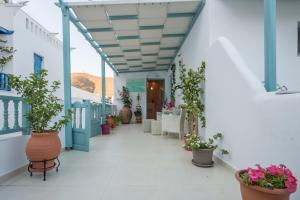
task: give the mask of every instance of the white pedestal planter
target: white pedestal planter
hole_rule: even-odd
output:
[[[150,133],[151,131],[151,121],[153,120],[149,119],[144,119],[143,122],[143,131],[146,133]]]
[[[156,120],[152,120],[151,123],[151,131],[152,135],[161,135],[162,131],[161,130],[161,122]]]
[[[181,139],[180,132],[180,115],[170,114],[162,114],[162,133],[175,133],[179,135],[179,139]]]

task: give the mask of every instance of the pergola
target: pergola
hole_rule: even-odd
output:
[[[194,23],[205,5],[206,0],[110,0],[78,2],[66,2],[60,0],[57,4],[62,10],[63,30],[64,86],[64,92],[65,110],[71,108],[71,100],[70,31],[70,22],[72,22],[78,30],[98,53],[101,60],[102,78],[102,118],[105,114],[105,64],[108,64],[113,71],[117,74],[122,73],[129,73],[153,71],[167,71],[192,28]],[[276,0],[264,0],[265,18],[265,86],[267,91],[272,91],[276,90]],[[72,141],[68,139],[72,133],[71,123],[65,127],[66,143],[66,147],[72,147]]]

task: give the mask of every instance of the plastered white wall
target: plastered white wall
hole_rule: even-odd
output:
[[[62,47],[61,42],[52,35],[40,24],[29,16],[18,7],[5,7],[4,5],[0,5],[0,24],[6,28],[15,31],[13,35],[7,36],[5,37],[16,50],[13,61],[4,67],[4,72],[19,75],[26,76],[33,72],[34,69],[33,64],[33,54],[36,53],[43,57],[43,68],[48,69],[49,77],[48,75],[49,81],[60,80],[62,84],[60,90],[56,93],[63,101],[63,74],[62,51]],[[27,164],[27,161],[25,153],[25,146],[27,142],[28,136],[22,136],[20,132],[16,134],[12,134],[11,137],[5,136],[0,136],[0,164],[0,176],[6,174]],[[14,92],[7,92],[1,91],[0,95],[14,96]],[[65,141],[63,131],[63,129],[60,134],[61,142],[64,147]],[[26,19],[28,19],[28,28],[26,28]],[[0,116],[0,120],[2,121],[2,116]],[[30,28],[32,23],[32,29]],[[12,111],[8,113],[14,113]]]
[[[231,166],[238,170],[259,163],[264,165],[284,163],[293,170],[298,179],[300,179],[299,167],[300,163],[297,159],[297,144],[299,140],[300,125],[298,120],[300,115],[299,104],[299,94],[278,96],[271,93],[266,93],[262,83],[264,76],[263,0],[209,0],[190,33],[180,51],[183,60],[189,69],[199,67],[203,59],[207,62],[206,87],[206,115],[207,119],[206,138],[217,132],[221,132],[225,135],[221,143],[221,147],[227,148],[231,154],[226,157],[219,156]],[[289,90],[300,91],[300,63],[297,54],[297,23],[300,19],[300,2],[296,0],[277,0],[278,5],[277,24],[277,76],[279,84],[288,86]],[[291,197],[296,200],[300,198],[300,191]],[[177,105],[181,103],[180,95],[176,96]],[[178,70],[176,76],[178,77]]]
[[[126,81],[129,79],[144,79],[145,81],[145,89],[146,87],[146,80],[149,79],[155,79],[164,80],[165,82],[165,96],[169,101],[170,99],[170,80],[169,73],[166,71],[155,71],[151,72],[146,72],[126,73],[122,73],[117,76],[114,73],[114,86],[115,84],[114,91],[114,95],[113,104],[117,105],[117,110],[119,111],[123,106],[118,91],[121,91],[123,86],[126,86]],[[144,93],[140,93],[141,99],[140,103],[142,107],[143,117],[143,118],[147,118],[146,117],[146,88]],[[138,93],[132,93],[131,91],[130,95],[132,99],[133,103],[132,106],[132,110],[134,113],[137,102],[136,98]],[[133,116],[132,121],[134,121],[134,117]]]

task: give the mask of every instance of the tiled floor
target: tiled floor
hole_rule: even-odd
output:
[[[95,137],[91,141],[91,150],[89,153],[76,151],[64,152],[61,156],[62,164],[59,173],[53,172],[49,173],[46,182],[42,182],[42,175],[35,175],[31,177],[25,172],[5,182],[0,184],[0,200],[94,200],[188,200],[192,199],[203,200],[240,200],[239,187],[231,172],[219,165],[209,169],[199,168],[191,164],[191,152],[184,151],[181,147],[181,143],[178,139],[170,137],[154,136],[142,132],[142,127],[138,125],[125,125],[115,129],[112,135]]]

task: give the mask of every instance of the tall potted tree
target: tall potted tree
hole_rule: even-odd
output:
[[[123,105],[123,108],[121,109],[119,114],[121,119],[122,124],[129,124],[132,118],[132,113],[131,109],[132,103],[132,99],[130,97],[129,91],[127,87],[123,86],[122,90],[123,91],[119,92]]]
[[[135,112],[134,112],[136,120],[136,123],[142,123],[142,108],[140,104],[140,94],[138,94],[137,97],[137,103]]]
[[[188,119],[189,133],[198,135],[196,134],[198,133],[197,126],[198,119],[199,117],[202,123],[202,127],[205,127],[204,104],[204,91],[203,87],[205,80],[205,66],[207,65],[203,61],[201,67],[195,70],[191,69],[187,70],[181,59],[179,62],[179,67],[180,73],[179,77],[180,81],[173,87],[177,90],[182,90],[182,99],[184,103],[180,105],[182,109],[184,109],[187,114]]]
[[[32,74],[28,77],[24,78],[20,76],[9,75],[9,83],[12,89],[14,89],[17,93],[23,97],[23,101],[30,106],[30,110],[27,114],[28,125],[32,132],[26,147],[26,154],[28,158],[32,163],[30,167],[32,171],[44,171],[45,168],[49,170],[55,167],[54,158],[57,158],[61,150],[61,143],[58,135],[61,128],[70,121],[72,113],[70,109],[68,116],[63,116],[58,120],[58,116],[63,110],[63,104],[61,104],[61,99],[55,96],[55,92],[59,89],[60,83],[59,81],[55,81],[50,84],[46,78],[48,74],[46,70],[41,70],[39,73]],[[46,161],[45,163],[38,161]]]

